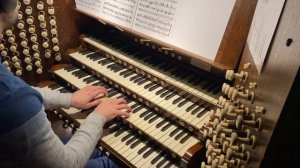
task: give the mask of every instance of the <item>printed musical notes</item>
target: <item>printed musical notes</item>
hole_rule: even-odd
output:
[[[96,15],[100,14],[101,6],[101,0],[75,0],[76,4],[76,7],[81,10],[86,11],[89,13]]]
[[[100,19],[106,20],[119,27],[132,30],[168,44],[178,47],[210,60],[214,60],[216,56],[229,19],[236,0],[228,0],[224,1],[216,0],[76,0],[76,4],[77,8],[81,9],[88,13],[92,14]]]
[[[137,8],[136,17],[133,27],[138,30],[143,31],[148,31],[152,33],[158,34],[159,36],[168,37],[170,34],[171,29],[175,18],[176,8],[177,10],[178,1],[176,0],[140,0]]]
[[[137,1],[135,0],[104,0],[101,15],[104,18],[110,21],[115,22],[123,26],[130,27],[131,27],[134,17],[135,12],[134,12]]]

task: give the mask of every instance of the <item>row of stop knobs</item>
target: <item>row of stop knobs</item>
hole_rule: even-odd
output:
[[[210,111],[210,120],[206,123],[206,127],[203,131],[203,136],[206,140],[206,149],[207,147],[206,155],[207,161],[201,164],[201,168],[243,168],[248,167],[251,159],[251,153],[255,148],[257,144],[257,133],[261,131],[263,122],[260,116],[264,111],[264,108],[260,107],[256,107],[255,109],[251,109],[241,103],[240,99],[244,99],[250,101],[250,104],[254,102],[255,95],[253,91],[249,90],[257,87],[255,82],[250,84],[252,85],[246,89],[242,86],[238,85],[234,87],[224,83],[222,87],[222,92],[225,97],[220,97],[218,102],[219,108]],[[246,83],[248,76],[248,72],[241,71],[240,73],[236,73],[232,70],[227,70],[225,77],[228,80],[238,79],[240,83]]]

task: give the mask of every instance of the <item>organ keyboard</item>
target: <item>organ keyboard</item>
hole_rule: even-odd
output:
[[[207,73],[191,67],[179,65],[175,61],[170,63],[170,60],[165,58],[160,55],[155,55],[150,51],[140,49],[138,45],[110,35],[99,39],[82,36],[83,47],[68,53],[73,64],[69,65],[65,64],[54,66],[52,70],[54,78],[74,90],[80,89],[87,85],[100,85],[108,88],[108,97],[113,98],[125,98],[133,110],[131,117],[127,119],[118,119],[117,121],[122,123],[122,127],[129,128],[116,136],[115,143],[110,140],[115,137],[113,132],[101,138],[100,142],[104,143],[106,148],[131,167],[140,167],[149,164],[149,168],[153,166],[150,160],[142,161],[144,157],[142,152],[138,152],[139,156],[132,155],[130,147],[120,144],[125,136],[129,139],[134,136],[129,133],[133,132],[144,139],[150,140],[143,145],[137,145],[142,149],[149,144],[155,146],[153,150],[145,155],[153,159],[159,155],[170,163],[176,164],[167,166],[194,167],[193,162],[204,159],[204,148],[201,142],[205,125],[210,119],[210,110],[218,107],[218,98],[221,93],[222,84],[221,80]],[[74,119],[74,116],[80,116],[80,110],[74,109],[63,109],[62,112],[68,121],[74,121],[75,125],[79,126],[83,119]],[[157,163],[156,167],[161,167],[163,163],[159,164]]]
[[[132,116],[126,121],[134,126],[138,128],[143,132],[150,136],[158,142],[163,144],[172,151],[182,157],[186,151],[194,145],[198,143],[198,140],[185,131],[184,130],[180,131],[181,129],[175,125],[168,121],[168,119],[158,114],[146,106],[137,101],[132,100],[131,101],[127,95],[120,92],[110,86],[106,85],[103,83],[99,83],[99,79],[95,81],[90,84],[96,83],[108,87],[108,97],[113,98],[124,98],[128,100],[128,104],[133,108]],[[87,85],[89,81],[87,79],[91,78],[92,76],[85,72],[72,66],[70,66],[63,69],[53,72],[57,75],[65,79],[69,83],[74,86],[80,89],[83,86]],[[169,140],[170,136],[176,138],[179,143],[175,141]],[[190,136],[190,138],[186,139],[187,136]]]
[[[111,152],[119,155],[130,166],[137,167],[141,167],[145,166],[150,167],[163,167],[174,168],[179,167],[178,162],[176,162],[172,156],[162,149],[157,148],[157,144],[154,142],[146,139],[137,132],[132,130],[121,122],[115,120],[106,125],[104,132],[106,133],[100,140],[100,148],[104,147]],[[87,110],[81,111],[75,108],[71,108],[69,109],[59,109],[52,111],[55,115],[59,116],[60,119],[64,120],[66,124],[73,128],[76,131],[90,111],[91,110]],[[71,91],[56,83],[54,83],[44,88],[65,92]],[[111,92],[111,88],[109,88],[107,92]]]
[[[207,111],[217,105],[217,98],[219,97],[221,89],[221,81],[207,74],[198,71],[196,73],[188,68],[182,68],[176,65],[169,64],[170,61],[161,57],[150,55],[151,53],[139,51],[138,46],[130,45],[124,41],[110,38],[101,40],[108,40],[112,43],[110,47],[116,47],[109,49],[97,41],[90,42],[94,38],[83,38],[87,45],[93,48],[97,47],[97,52],[85,50],[85,51],[71,53],[70,57],[74,62],[82,68],[88,70],[92,73],[102,77],[103,80],[108,80],[123,91],[142,102],[156,111],[162,112],[165,116],[170,116],[179,122],[183,126],[187,127],[191,131],[199,132],[205,122],[203,119],[207,117]],[[122,47],[117,48],[117,44]],[[122,55],[126,51],[126,56]],[[123,51],[117,52],[123,48]],[[89,45],[91,43],[94,45]]]

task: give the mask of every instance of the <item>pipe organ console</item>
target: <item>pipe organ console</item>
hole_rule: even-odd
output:
[[[217,8],[208,1],[200,4],[220,11],[220,15],[211,14],[211,19],[221,17],[217,26],[205,27],[217,32],[222,29],[216,49],[212,53],[209,49],[198,53],[198,42],[207,41],[207,48],[211,47],[210,41],[215,42],[213,37],[201,39],[197,33],[183,27],[192,27],[191,22],[181,23],[181,15],[188,16],[181,7],[187,5],[185,1],[148,1],[140,0],[123,2],[102,0],[90,2],[79,0],[51,1],[51,0],[35,2],[19,1],[20,10],[17,25],[8,28],[0,42],[0,47],[3,64],[30,83],[51,78],[52,82],[42,82],[38,86],[62,92],[73,92],[87,85],[100,85],[108,88],[108,98],[124,98],[132,108],[132,115],[128,119],[116,118],[105,125],[104,134],[99,141],[98,148],[108,156],[121,162],[123,167],[165,167],[238,168],[259,167],[263,161],[265,152],[294,79],[300,62],[298,57],[289,57],[278,66],[279,55],[299,53],[299,43],[282,46],[283,40],[299,37],[285,32],[296,32],[291,22],[287,22],[293,13],[300,13],[292,7],[300,4],[295,0],[287,0],[284,8],[292,10],[284,10],[275,38],[263,71],[259,74],[256,69],[246,40],[257,1],[249,0],[239,0],[224,2],[224,9]],[[92,110],[71,109],[52,109],[48,115],[53,115],[64,122],[63,126],[72,128],[74,134]],[[155,8],[158,14],[154,17],[153,12],[140,12],[148,6]],[[271,72],[275,68],[284,69],[287,75]],[[32,68],[43,77],[38,80],[32,76]],[[132,4],[139,6],[134,13],[130,13]],[[158,24],[154,22],[162,18],[166,19]],[[185,38],[177,34],[179,29],[181,34],[186,34]],[[281,96],[280,101],[272,96]],[[128,24],[130,18],[136,21]],[[141,26],[146,20],[150,23]],[[90,4],[95,6],[87,10]],[[211,32],[203,33],[203,37]],[[275,47],[281,48],[280,52]]]

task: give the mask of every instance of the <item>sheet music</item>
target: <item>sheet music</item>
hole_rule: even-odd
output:
[[[81,10],[86,11],[88,13],[95,15],[99,15],[101,10],[101,8],[102,0],[75,0],[76,4],[76,7]]]
[[[271,41],[273,36],[280,16],[285,0],[262,0],[258,2],[257,6],[251,26],[248,38],[247,40],[249,48],[258,71],[259,74],[263,68],[263,64],[267,54]]]
[[[215,59],[229,19],[236,0],[227,0],[223,1],[217,0],[101,0],[76,0],[76,6],[80,9],[86,9],[88,13],[95,13],[99,18],[105,19],[111,22],[133,30],[161,41],[180,48],[213,61]]]
[[[147,32],[147,34],[154,34],[159,35],[164,37],[168,37],[172,28],[173,23],[175,19],[175,16],[178,3],[178,0],[140,0],[137,8],[135,21],[133,27],[133,29],[141,32]]]
[[[131,27],[133,22],[137,0],[104,0],[101,12],[101,16],[106,19],[113,22],[117,23],[120,25],[127,27]]]

